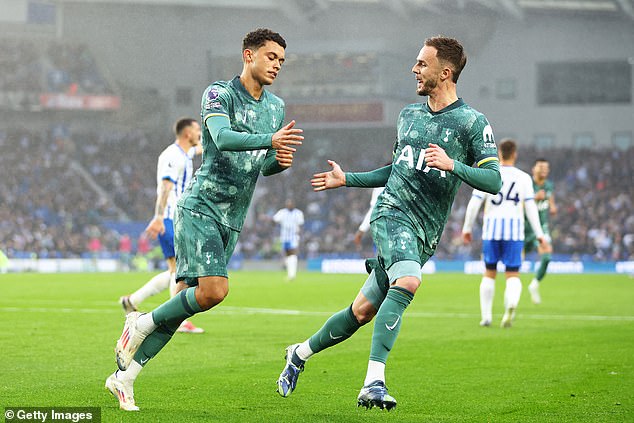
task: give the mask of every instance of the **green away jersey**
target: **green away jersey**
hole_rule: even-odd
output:
[[[554,184],[550,180],[546,180],[543,185],[538,185],[533,179],[533,187],[536,194],[541,190],[544,190],[545,194],[545,198],[536,202],[538,210],[541,227],[545,234],[549,233],[550,202],[550,200],[554,191]],[[535,236],[533,231],[530,225],[525,225],[525,238],[531,238]]]
[[[264,90],[259,100],[254,99],[241,84],[238,76],[230,81],[218,81],[209,86],[203,94],[201,105],[203,158],[201,165],[188,189],[184,192],[179,202],[180,206],[212,217],[220,223],[238,231],[242,228],[258,177],[265,161],[275,154],[275,150],[267,148],[256,150],[234,151],[220,151],[205,123],[207,119],[214,116],[223,115],[229,118],[232,131],[253,134],[272,134],[281,128],[284,120],[285,106],[283,100],[268,91]]]
[[[475,163],[479,166],[491,160],[498,160],[497,149],[491,127],[485,116],[469,106],[460,99],[439,112],[432,112],[426,104],[417,103],[405,107],[399,115],[397,127],[398,132],[394,152],[392,170],[383,193],[378,199],[373,213],[372,220],[382,216],[406,216],[410,219],[424,243],[423,248],[426,254],[433,255],[450,212],[454,198],[461,182],[459,178],[451,173],[428,167],[424,159],[425,149],[432,143],[441,146],[450,158],[470,166]]]

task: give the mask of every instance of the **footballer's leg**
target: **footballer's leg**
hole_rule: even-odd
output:
[[[483,277],[480,284],[480,299],[481,317],[480,326],[489,327],[492,321],[492,310],[495,291],[495,281],[497,273],[497,263],[502,259],[500,241],[490,240],[483,240],[483,244],[482,248],[485,265],[485,269]]]
[[[401,327],[404,313],[411,302],[421,282],[422,265],[431,257],[424,252],[424,242],[418,236],[408,219],[389,218],[378,218],[371,225],[372,233],[377,249],[380,263],[387,273],[389,289],[384,300],[378,309],[374,322],[370,354],[364,385],[357,398],[357,405],[368,408],[377,407],[390,410],[396,406],[396,400],[388,394],[385,384],[385,369],[388,356],[394,345]],[[395,250],[394,245],[404,246]]]
[[[492,321],[492,309],[495,291],[495,281],[497,264],[492,264],[493,269],[487,268],[480,284],[480,299],[481,317],[480,326],[489,327]]]
[[[519,269],[521,265],[521,258],[523,241],[502,241],[504,244],[504,252],[502,260],[506,267],[506,285],[504,295],[505,312],[500,325],[505,328],[511,327],[521,295],[522,285],[519,275]]]
[[[370,274],[354,301],[352,305],[331,316],[317,332],[302,343],[291,345],[286,348],[286,364],[277,381],[277,392],[284,397],[290,396],[296,387],[299,374],[303,371],[305,362],[314,354],[339,343],[351,337],[359,327],[372,320],[385,297],[387,292],[387,275],[375,259],[366,260],[366,268]]]
[[[541,296],[539,292],[539,287],[541,282],[545,276],[547,271],[548,266],[551,260],[552,248],[550,244],[547,247],[542,247],[541,244],[537,244],[537,249],[540,256],[540,263],[537,270],[534,278],[531,282],[528,287],[529,292],[531,296],[531,299],[534,304],[541,304]],[[550,243],[550,237],[546,235],[549,242]]]
[[[154,331],[146,337],[134,355],[133,359],[125,370],[116,370],[106,381],[106,387],[119,401],[121,409],[127,411],[137,411],[138,409],[135,403],[133,389],[133,385],[140,372],[147,362],[157,354],[169,341],[180,324],[180,318],[157,326]]]
[[[396,406],[396,401],[388,392],[385,382],[385,369],[388,356],[394,345],[400,331],[403,315],[405,311],[413,299],[416,291],[420,285],[421,265],[418,261],[408,260],[394,262],[388,269],[388,276],[390,281],[394,281],[388,290],[386,297],[378,309],[375,319],[369,360],[364,384],[357,398],[357,405],[369,408],[376,407],[389,410]]]

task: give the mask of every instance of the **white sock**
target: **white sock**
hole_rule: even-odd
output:
[[[172,298],[177,293],[176,290],[177,289],[176,274],[174,273],[170,273],[169,290],[170,294],[170,298]]]
[[[495,279],[486,276],[482,278],[480,286],[480,300],[481,314],[482,320],[492,321],[492,310],[493,302],[495,291]]]
[[[518,277],[511,277],[506,280],[505,297],[505,309],[511,308],[516,309],[519,303],[522,287],[522,283]]]
[[[125,371],[118,370],[116,374],[116,378],[123,381],[128,382],[134,383],[135,380],[143,368],[141,365],[134,360],[132,360],[128,367]]]
[[[307,361],[314,353],[310,347],[308,340],[305,341],[299,345],[295,352],[300,359],[304,361]]]
[[[137,319],[136,328],[144,333],[149,334],[153,332],[158,326],[154,322],[151,313],[144,313]]]
[[[365,380],[363,385],[365,386],[372,382],[376,380],[380,380],[385,382],[385,363],[370,360],[368,363],[368,367]]]
[[[297,273],[298,259],[296,255],[290,255],[286,257],[287,271],[287,275],[289,279],[294,279]]]
[[[156,275],[151,279],[144,285],[132,294],[130,296],[130,300],[133,305],[137,306],[146,299],[161,292],[167,288],[169,284],[170,280],[170,275],[169,271],[166,271]]]

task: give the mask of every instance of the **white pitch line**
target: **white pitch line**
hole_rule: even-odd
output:
[[[288,309],[259,308],[253,307],[220,306],[212,313],[217,313],[234,315],[238,314],[259,315],[314,316],[331,316],[334,312],[327,311],[308,311]],[[107,313],[122,313],[118,307],[108,308],[33,307],[0,307],[0,312],[43,313],[84,313],[88,314]],[[634,316],[624,315],[615,315],[611,316],[601,315],[555,315],[522,313],[520,318],[531,320],[559,320],[582,321],[634,321]],[[430,312],[412,312],[405,313],[407,317],[428,318],[446,318],[477,319],[481,315],[474,313]]]

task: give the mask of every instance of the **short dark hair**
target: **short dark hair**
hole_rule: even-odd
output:
[[[509,160],[517,150],[517,144],[514,140],[509,138],[505,138],[500,142],[499,149],[503,160]]]
[[[256,50],[260,47],[264,45],[267,41],[271,41],[275,42],[285,49],[286,47],[286,42],[280,34],[264,28],[260,28],[248,33],[244,38],[242,44],[242,51],[247,49]]]
[[[548,159],[541,157],[536,159],[535,158],[534,165],[540,162],[542,162],[549,163]]]
[[[192,125],[196,120],[192,118],[186,117],[177,120],[175,124],[173,129],[176,136],[180,135],[184,129]]]
[[[438,35],[439,36],[432,37],[425,40],[425,45],[427,46],[436,48],[437,52],[437,58],[441,61],[448,62],[452,68],[452,79],[454,83],[457,83],[460,74],[467,62],[467,58],[462,45],[458,40],[451,38]]]

